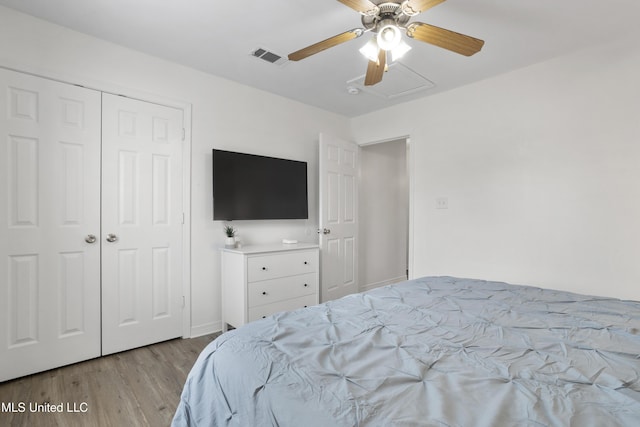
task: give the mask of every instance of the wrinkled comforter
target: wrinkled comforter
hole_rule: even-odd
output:
[[[446,277],[427,277],[381,288],[301,310],[278,314],[221,335],[202,352],[188,377],[173,423],[177,426],[613,426],[640,426],[640,303],[501,283]]]

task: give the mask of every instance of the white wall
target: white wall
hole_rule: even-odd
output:
[[[404,139],[363,146],[360,151],[359,208],[359,234],[360,238],[359,255],[359,279],[360,290],[367,290],[406,279],[408,239],[409,206],[407,164],[407,141]]]
[[[356,140],[361,143],[404,135],[411,136],[414,172],[414,276],[447,275],[501,280],[640,300],[640,78],[640,49],[634,36],[626,40],[592,48],[451,91],[353,119],[352,126]],[[435,198],[448,196],[449,210],[435,209]]]
[[[631,40],[596,47],[455,90],[350,120],[83,35],[0,7],[0,64],[85,85],[137,96],[162,97],[192,104],[192,249],[192,329],[197,334],[219,329],[220,305],[219,263],[216,248],[223,245],[222,224],[211,221],[211,151],[212,147],[294,158],[309,161],[311,218],[307,221],[237,222],[244,243],[272,242],[286,236],[315,242],[317,222],[317,137],[320,130],[348,138],[351,133],[361,143],[411,135],[413,160],[414,276],[444,274],[491,279],[568,289],[582,292],[640,299],[640,153],[640,48]],[[436,197],[449,197],[449,210],[435,210]]]
[[[194,335],[220,330],[220,288],[218,247],[224,246],[222,224],[212,221],[211,148],[218,148],[284,157],[309,162],[310,219],[295,221],[241,222],[234,223],[245,243],[273,242],[286,237],[296,238],[302,241],[317,241],[317,141],[320,130],[348,138],[349,126],[346,118],[247,87],[109,43],[0,7],[0,65],[95,88],[150,99],[163,98],[192,104],[191,211],[192,288],[191,299],[191,325]]]

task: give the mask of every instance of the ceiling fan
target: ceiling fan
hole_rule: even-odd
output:
[[[410,18],[443,2],[446,0],[398,0],[394,1],[382,0],[338,0],[343,4],[360,13],[363,27],[350,30],[299,50],[288,55],[288,60],[297,61],[361,36],[366,32],[371,32],[377,35],[359,50],[369,61],[365,78],[365,86],[375,85],[381,81],[388,62],[387,54],[391,53],[391,60],[396,60],[412,48],[403,40],[401,31],[405,31],[408,37],[446,49],[469,57],[482,49],[484,41],[445,29],[421,22],[409,22]]]

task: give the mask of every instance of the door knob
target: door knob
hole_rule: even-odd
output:
[[[109,242],[115,242],[119,239],[118,238],[115,234],[110,233],[109,235],[108,233],[106,240]]]
[[[325,227],[322,231],[324,235],[330,234],[331,230],[326,228]]]
[[[91,234],[90,234],[85,237],[85,241],[90,244],[97,242],[95,241],[97,240],[95,235]]]

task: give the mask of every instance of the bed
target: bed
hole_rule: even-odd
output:
[[[221,335],[202,352],[188,376],[174,420],[173,426],[576,426],[640,426],[640,303],[502,283],[449,277],[427,277],[377,289],[297,311],[277,314]]]

